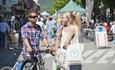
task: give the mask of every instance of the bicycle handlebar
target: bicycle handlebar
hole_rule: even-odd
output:
[[[33,52],[44,53],[49,53],[53,56],[55,56],[54,51],[50,49],[44,49],[46,50],[38,49],[34,49]]]
[[[51,49],[47,49],[45,50],[37,50],[37,52],[44,53],[49,53],[53,56],[55,56],[55,55],[54,51],[50,50]]]
[[[44,53],[49,53],[50,50],[48,49],[44,49],[46,50],[37,50],[37,52]]]
[[[50,49],[44,49],[46,50],[38,49],[33,49],[33,52],[44,53],[49,53]]]

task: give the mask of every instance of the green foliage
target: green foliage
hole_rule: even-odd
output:
[[[60,70],[59,65],[56,65],[56,70]]]
[[[65,6],[70,0],[53,0],[53,6],[50,7],[50,9],[48,9],[51,14],[53,14],[58,10]],[[104,5],[104,8],[112,7],[110,8],[114,9],[115,7],[115,0],[94,0],[94,6],[95,8],[99,8],[99,6],[101,5],[101,1]],[[75,1],[78,5],[82,5],[81,6],[85,7],[86,1],[87,0],[72,0]],[[46,7],[46,6],[45,5],[45,7]]]
[[[54,7],[58,10],[64,6],[64,5],[68,3],[69,0],[55,0]]]
[[[49,13],[51,12],[51,8],[54,2],[54,0],[39,0],[40,4],[40,10],[41,12],[46,11]]]
[[[82,4],[82,0],[75,0],[77,4]]]
[[[95,5],[94,3],[95,8],[96,7],[98,7],[102,4],[100,3],[103,3],[105,8],[111,7],[110,6],[115,8],[115,4],[114,0],[94,0]]]

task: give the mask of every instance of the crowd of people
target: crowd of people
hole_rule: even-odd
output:
[[[16,18],[16,16],[12,16],[10,21],[5,21],[3,17],[4,16],[0,16],[0,47],[5,47],[6,43],[5,44],[7,35],[9,35],[10,39],[12,42],[13,45],[14,43],[16,48],[20,47],[19,42],[22,43],[23,43],[23,55],[26,55],[31,56],[30,53],[31,52],[33,51],[33,48],[38,48],[40,47],[42,43],[40,42],[44,42],[44,45],[50,49],[50,51],[55,52],[53,53],[55,56],[56,52],[64,52],[66,50],[70,50],[72,48],[80,48],[82,54],[83,49],[83,45],[82,48],[80,44],[83,43],[84,36],[85,35],[81,34],[84,29],[87,28],[95,29],[97,25],[101,24],[105,27],[107,32],[109,32],[111,31],[113,35],[113,40],[115,44],[115,21],[111,22],[110,25],[109,25],[103,21],[100,21],[99,24],[97,24],[92,21],[88,22],[81,20],[81,16],[77,13],[75,12],[71,12],[63,13],[61,17],[59,18],[46,16],[44,17],[40,15],[41,14],[36,11],[37,10],[31,9],[28,12],[27,17],[26,19],[19,16],[19,14]],[[65,63],[60,64],[65,68],[67,67]],[[69,53],[67,56],[70,57],[69,55],[73,55]],[[17,34],[19,35],[16,35]],[[69,61],[69,58],[68,59]]]

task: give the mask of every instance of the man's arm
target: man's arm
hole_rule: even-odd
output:
[[[31,47],[29,42],[27,38],[24,38],[23,40],[24,44],[27,48],[25,49],[29,52],[32,52],[32,47]]]
[[[58,30],[56,36],[56,40],[55,49],[58,49],[60,47],[61,37],[61,30]]]
[[[47,39],[45,38],[44,37],[43,41],[46,47],[49,47],[49,44]]]
[[[45,45],[45,46],[49,47],[49,45],[46,34],[41,31],[40,36],[40,38]]]
[[[26,46],[26,50],[29,52],[32,52],[32,48],[28,39],[28,37],[27,30],[26,30],[23,28],[21,28],[21,33],[24,45]]]

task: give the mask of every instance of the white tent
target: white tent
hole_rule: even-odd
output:
[[[50,14],[48,12],[44,11],[40,14],[43,16],[49,16]]]
[[[79,14],[84,14],[85,13],[85,9],[81,7],[74,2],[72,1],[74,0],[70,0],[65,6],[58,11],[59,13],[63,12],[67,12],[74,11],[81,13]]]

